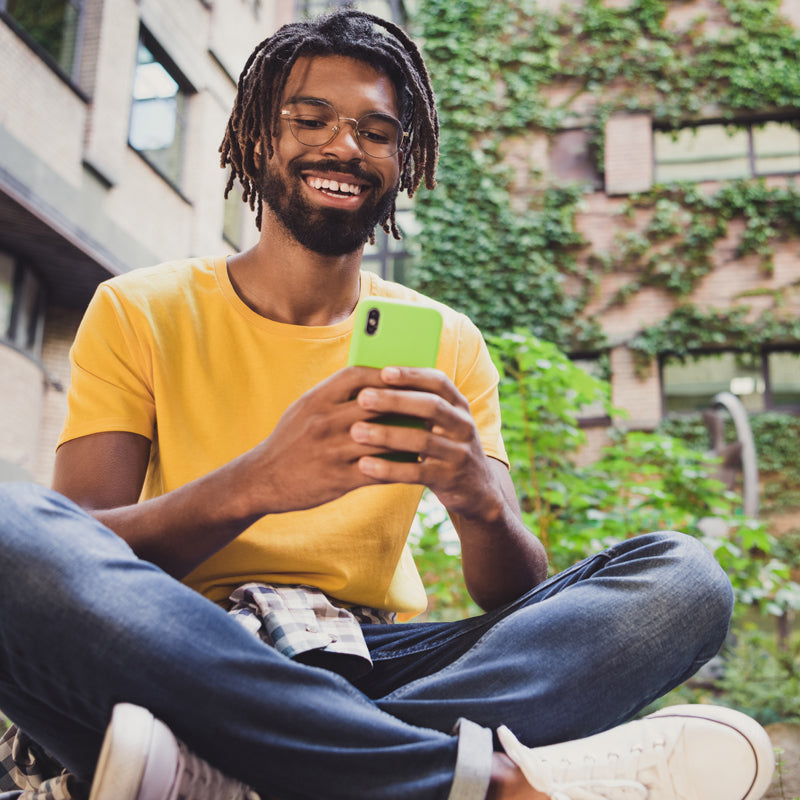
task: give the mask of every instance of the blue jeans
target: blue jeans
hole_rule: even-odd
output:
[[[374,657],[374,671],[353,683],[333,672],[293,662],[259,641],[221,609],[148,562],[137,559],[125,542],[64,497],[32,484],[0,485],[0,709],[81,779],[89,782],[113,705],[124,700],[149,708],[201,757],[265,795],[288,800],[304,798],[473,800],[486,794],[494,728],[505,723],[529,746],[585,736],[617,725],[690,676],[717,652],[726,634],[733,602],[730,582],[705,548],[694,539],[674,532],[642,535],[583,561],[502,608],[463,622],[365,626],[365,635]]]

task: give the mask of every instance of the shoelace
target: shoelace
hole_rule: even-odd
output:
[[[690,800],[673,779],[667,759],[671,750],[663,740],[656,740],[641,748],[637,748],[623,756],[619,754],[607,754],[623,769],[639,778],[648,772],[648,782],[652,790],[642,782],[631,778],[613,777],[607,773],[604,778],[590,774],[568,777],[575,765],[566,759],[560,764],[543,760],[537,763],[525,759],[525,773],[531,785],[554,800],[668,800]],[[632,761],[637,763],[632,770]],[[592,758],[587,763],[595,763]]]
[[[256,792],[237,781],[224,775],[200,758],[195,756],[179,741],[179,768],[180,780],[176,800],[261,800]]]

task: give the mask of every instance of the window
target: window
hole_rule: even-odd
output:
[[[549,170],[551,177],[559,183],[585,183],[599,189],[603,184],[591,151],[590,134],[588,130],[564,130],[554,135],[550,148],[549,161]]]
[[[134,82],[129,134],[129,143],[138,152],[165,178],[177,189],[181,185],[184,149],[187,125],[188,91],[184,88],[185,83],[177,72],[166,60],[155,55],[156,46],[144,34],[139,43]]]
[[[404,193],[397,196],[397,207],[396,220],[403,236],[401,240],[396,240],[390,235],[385,234],[380,227],[376,227],[376,244],[371,246],[368,242],[365,247],[362,261],[364,269],[371,271],[386,279],[403,283],[406,277],[405,271],[410,255],[407,246],[409,239],[413,237],[415,230],[415,222],[412,210],[412,202]]]
[[[783,407],[800,408],[800,352],[786,351],[772,351],[767,354],[770,405],[774,407]]]
[[[44,324],[45,299],[43,286],[35,274],[8,254],[0,251],[0,337],[18,349],[38,359],[41,353]]]
[[[242,229],[244,222],[244,206],[241,189],[237,183],[232,188],[224,202],[223,231],[223,238],[239,251],[242,247],[243,235]]]
[[[66,76],[74,81],[77,77],[77,65],[80,41],[81,20],[84,0],[0,0],[0,12],[4,12],[35,44],[42,48],[47,55]]]
[[[749,413],[767,410],[800,410],[800,348],[793,350],[766,350],[760,354],[726,351],[696,354],[682,363],[677,359],[666,357],[662,359],[661,372],[664,402],[664,413],[698,411],[711,407],[713,398],[717,393],[725,391],[736,395]]]
[[[779,174],[800,173],[800,120],[737,124],[706,124],[677,131],[654,131],[655,177],[656,182],[720,180]]]

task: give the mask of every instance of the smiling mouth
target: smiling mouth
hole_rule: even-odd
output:
[[[363,188],[366,188],[361,184],[344,182],[315,176],[310,176],[305,179],[306,184],[312,188],[323,192],[332,196],[357,196],[361,194]]]

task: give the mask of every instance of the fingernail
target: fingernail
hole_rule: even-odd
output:
[[[368,429],[366,425],[362,423],[355,423],[351,429],[351,434],[354,440],[361,442],[366,442],[368,439]]]
[[[382,372],[382,378],[387,381],[391,381],[399,379],[400,375],[400,370],[395,367],[385,367]]]
[[[365,389],[360,392],[359,397],[359,401],[362,406],[368,407],[373,406],[376,402],[378,397],[376,392],[371,389]]]

